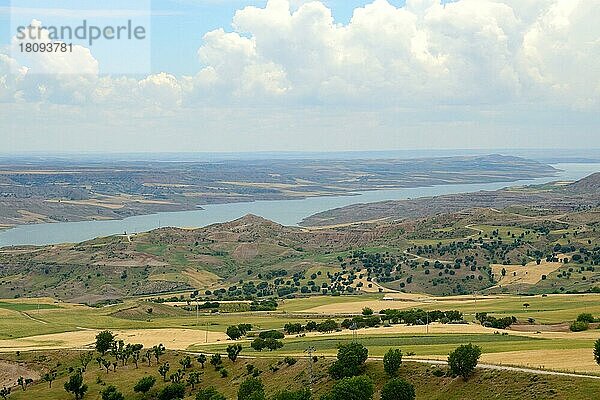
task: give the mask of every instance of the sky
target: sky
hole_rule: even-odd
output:
[[[0,1],[0,153],[43,152],[241,152],[264,151],[352,151],[418,149],[553,148],[600,148],[600,0],[426,0],[388,1],[331,0],[327,1],[277,0],[104,0],[101,10],[83,6],[84,0],[50,0],[42,2],[30,0]],[[84,18],[99,24],[109,24],[131,19],[147,28],[148,36],[144,41],[75,41],[71,54],[24,54],[19,52],[16,27],[20,24],[48,25],[73,24]]]

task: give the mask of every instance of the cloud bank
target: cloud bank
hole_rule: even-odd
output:
[[[556,110],[594,112],[600,108],[600,0],[464,0],[443,4],[438,0],[407,0],[405,6],[397,7],[384,0],[377,0],[355,10],[349,22],[344,25],[335,21],[329,8],[318,0],[291,6],[289,0],[269,0],[264,7],[249,6],[237,11],[230,25],[204,34],[198,49],[198,73],[193,76],[172,76],[168,71],[139,78],[100,75],[102,60],[96,60],[88,49],[78,48],[76,57],[50,60],[35,58],[20,66],[6,54],[0,54],[0,102],[11,103],[35,102],[83,107],[100,107],[104,110],[129,108],[132,113],[183,113],[203,107],[239,107],[336,108],[422,110],[438,107],[458,107],[491,114],[496,109],[551,108]],[[61,71],[86,72],[79,75],[60,75]]]

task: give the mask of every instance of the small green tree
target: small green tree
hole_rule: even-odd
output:
[[[193,388],[191,389],[195,389],[195,385],[199,384],[200,382],[200,373],[195,371],[188,373],[187,383]]]
[[[577,316],[577,321],[580,322],[589,323],[593,323],[596,321],[591,313],[582,313]]]
[[[402,359],[403,355],[400,349],[391,349],[384,355],[383,362],[384,370],[388,375],[393,377],[397,375],[398,371],[400,368],[402,363]]]
[[[268,350],[273,351],[281,348],[284,346],[282,341],[272,338],[268,338],[264,340],[264,345]]]
[[[453,374],[457,376],[461,376],[465,381],[472,374],[477,365],[481,352],[481,348],[478,346],[470,344],[458,346],[448,357],[448,364]]]
[[[85,372],[89,364],[93,359],[93,352],[82,352],[79,357],[83,373],[84,372]]]
[[[594,356],[596,363],[600,365],[600,339],[597,339],[594,345]]]
[[[211,357],[210,363],[215,367],[215,370],[217,370],[221,368],[222,363],[222,359],[221,355],[217,353],[218,354],[213,354]]]
[[[98,352],[103,356],[109,350],[113,347],[113,343],[116,337],[110,330],[106,330],[97,334],[96,337],[95,347]]]
[[[363,376],[356,376],[354,377],[347,377],[342,379],[333,386],[330,393],[324,396],[322,400],[369,400],[373,399],[374,391],[374,383],[369,377]]]
[[[373,309],[372,309],[368,307],[364,307],[362,310],[362,315],[367,316],[373,315],[374,314]]]
[[[166,351],[166,349],[164,345],[162,344],[158,344],[160,345],[154,346],[151,348],[152,352],[156,360],[157,365],[159,362],[160,356],[162,356]]]
[[[134,387],[134,392],[138,393],[142,393],[145,396],[147,392],[149,392],[156,382],[156,378],[153,376],[145,376],[139,380]]]
[[[339,379],[359,375],[362,371],[364,364],[368,357],[368,349],[361,344],[356,342],[338,346],[337,361],[333,363],[329,369],[330,375],[335,379]]]
[[[101,392],[101,396],[102,400],[124,400],[124,395],[120,392],[118,390],[115,386],[110,385],[103,390]]]
[[[232,340],[236,340],[242,337],[243,335],[238,326],[230,326],[226,329],[226,333],[228,337]]]
[[[163,381],[165,382],[167,381],[166,377],[170,369],[170,366],[168,362],[165,363],[159,366],[158,370],[159,374],[163,377]]]
[[[204,366],[207,360],[207,358],[205,354],[200,354],[196,359],[198,363],[200,363],[203,369],[204,369]]]
[[[190,356],[186,356],[179,361],[179,362],[185,370],[191,367],[192,365],[192,360]]]
[[[52,386],[52,382],[56,379],[57,375],[57,371],[56,370],[52,370],[47,373],[44,374],[43,379],[45,381],[49,383],[49,387],[51,388]]]
[[[240,386],[238,390],[237,400],[265,400],[264,386],[260,379],[254,378],[251,377],[245,380]]]
[[[232,362],[235,362],[242,350],[242,346],[240,344],[236,344],[234,345],[230,345],[227,347],[227,351],[228,357]]]
[[[416,395],[415,394],[415,390],[412,384],[404,380],[399,378],[395,378],[388,381],[383,387],[381,391],[381,400],[414,400]]]
[[[74,395],[76,400],[81,400],[87,391],[89,387],[84,383],[82,373],[77,373],[72,375],[71,375],[68,381],[64,383],[64,387],[65,391]]]

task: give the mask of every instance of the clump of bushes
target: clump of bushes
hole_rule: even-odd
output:
[[[573,332],[578,332],[585,331],[589,328],[589,324],[587,322],[579,321],[574,321],[570,326],[570,330]]]

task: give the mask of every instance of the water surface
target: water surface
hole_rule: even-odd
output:
[[[514,182],[502,182],[479,184],[455,184],[427,187],[409,188],[360,192],[353,196],[325,196],[294,200],[279,200],[207,205],[200,210],[160,213],[130,217],[123,220],[72,222],[64,223],[49,223],[19,226],[12,229],[0,232],[0,246],[23,245],[41,245],[71,242],[79,242],[97,237],[117,234],[142,232],[165,226],[182,227],[201,227],[216,223],[229,221],[251,213],[285,225],[296,225],[303,219],[316,213],[353,204],[392,200],[396,200],[438,195],[471,192],[482,190],[494,190],[513,185],[539,184],[559,180],[577,180],[600,170],[600,164],[579,164],[571,163],[552,165],[561,170],[557,176]]]

